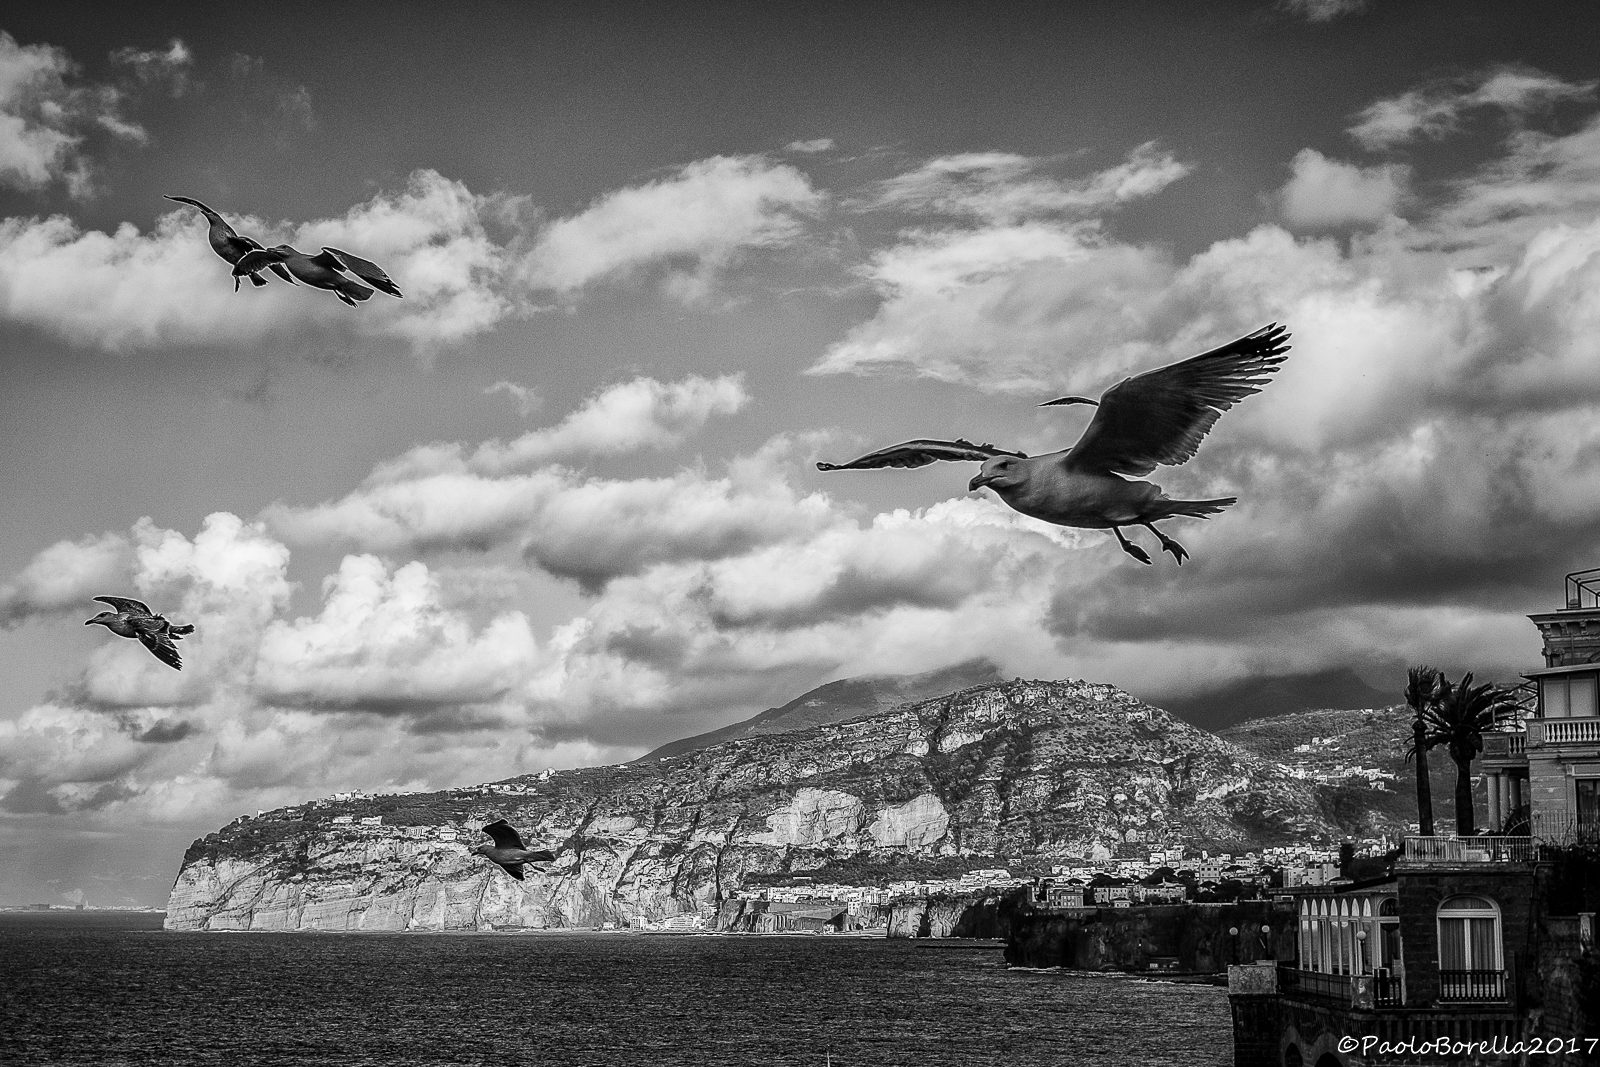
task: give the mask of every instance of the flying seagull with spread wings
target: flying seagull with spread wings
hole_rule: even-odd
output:
[[[308,256],[289,245],[281,245],[268,249],[257,249],[243,256],[234,266],[235,278],[271,266],[287,269],[294,278],[309,286],[334,292],[339,299],[351,306],[368,299],[376,289],[399,299],[404,295],[382,268],[370,261],[338,249],[325,247],[315,256]],[[367,284],[361,284],[347,275],[353,274]]]
[[[201,211],[209,222],[208,239],[211,246],[218,256],[236,267],[239,261],[249,253],[264,248],[259,242],[250,237],[238,234],[220,214],[199,201],[192,198],[166,195],[165,199],[195,207]],[[233,274],[237,293],[241,278],[247,275],[254,286],[264,286],[268,283],[259,273],[263,266],[270,269],[285,281],[294,284],[294,280],[281,264],[265,263],[245,272],[235,270]]]
[[[85,625],[99,624],[121,637],[139,640],[155,657],[174,669],[182,670],[182,663],[175,642],[196,629],[193,625],[174,626],[164,616],[152,613],[147,605],[134,599],[111,596],[96,596],[94,600],[110,605],[115,610],[102,612],[90,620],[86,620]]]
[[[483,827],[482,831],[492,837],[493,844],[480,845],[471,850],[476,854],[484,856],[501,867],[514,878],[520,881],[524,880],[524,864],[548,862],[554,859],[554,854],[546,850],[530,850],[526,848],[518,832],[504,820],[500,819]]]
[[[1202,440],[1225,411],[1269,382],[1289,350],[1287,329],[1275,323],[1222,346],[1180,362],[1128,378],[1104,392],[1099,401],[1077,396],[1062,397],[1040,406],[1090,404],[1099,409],[1077,443],[1069,449],[1035,457],[965,440],[916,440],[884,448],[843,464],[817,463],[821,471],[891,467],[915,468],[939,461],[977,461],[984,464],[968,488],[991,487],[1007,505],[1026,515],[1062,526],[1112,530],[1123,550],[1145,564],[1153,562],[1146,551],[1123,536],[1121,526],[1148,527],[1180,566],[1189,552],[1153,524],[1175,516],[1208,517],[1237,502],[1235,497],[1200,500],[1173,500],[1144,478],[1158,466],[1182,464],[1194,456]]]

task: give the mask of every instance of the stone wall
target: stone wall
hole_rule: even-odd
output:
[[[1145,972],[1170,966],[1182,973],[1223,974],[1229,965],[1275,958],[1293,959],[1297,917],[1292,908],[1265,901],[1249,901],[1223,905],[1190,904],[1116,909],[1109,908],[1030,912],[1013,916],[1005,959],[1013,966],[1060,967],[1079,970]]]

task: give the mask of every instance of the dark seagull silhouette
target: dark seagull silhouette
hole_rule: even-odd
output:
[[[1035,457],[965,440],[916,440],[884,448],[843,464],[817,463],[820,471],[893,467],[914,468],[938,461],[980,461],[983,468],[969,483],[969,491],[990,486],[1009,507],[1029,516],[1061,526],[1112,530],[1123,550],[1144,564],[1153,563],[1146,551],[1125,538],[1120,527],[1137,525],[1149,528],[1180,566],[1189,552],[1153,524],[1177,516],[1206,518],[1237,502],[1235,497],[1200,500],[1173,500],[1145,478],[1159,465],[1179,465],[1194,456],[1203,438],[1226,410],[1270,381],[1289,351],[1287,328],[1274,323],[1239,339],[1183,361],[1128,378],[1104,392],[1099,401],[1077,396],[1062,397],[1039,406],[1090,404],[1099,408],[1078,442],[1069,449]]]
[[[267,249],[259,248],[244,255],[234,266],[234,277],[258,271],[266,267],[286,268],[294,278],[309,286],[334,292],[339,299],[351,306],[366,300],[377,290],[397,298],[404,296],[399,288],[378,264],[338,249],[324,247],[317,256],[309,256],[286,244]],[[347,273],[360,278],[366,285],[347,277]]]
[[[518,832],[503,819],[482,827],[483,832],[491,836],[493,844],[479,845],[472,850],[475,854],[482,855],[498,865],[518,881],[524,880],[524,864],[548,862],[554,859],[554,853],[544,850],[530,850],[526,848]]]
[[[103,612],[86,621],[85,625],[101,624],[118,636],[138,640],[157,658],[174,669],[182,670],[182,663],[175,642],[196,629],[193,625],[175,626],[162,615],[155,614],[142,602],[128,598],[109,596],[96,596],[94,600],[108,604],[116,610]]]
[[[208,241],[217,255],[235,267],[241,259],[249,253],[264,248],[259,242],[250,237],[238,234],[220,214],[199,201],[191,198],[167,195],[165,199],[195,207],[203,213],[209,222]],[[267,284],[267,280],[259,275],[259,266],[248,272],[234,271],[235,291],[238,291],[241,277],[248,276],[252,284],[259,287]],[[285,281],[294,284],[294,280],[281,264],[263,264]]]

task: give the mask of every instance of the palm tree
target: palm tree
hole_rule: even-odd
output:
[[[1406,705],[1413,713],[1412,740],[1405,753],[1406,762],[1416,759],[1417,771],[1416,786],[1420,835],[1430,837],[1434,835],[1431,787],[1427,762],[1427,751],[1432,745],[1427,741],[1428,730],[1426,714],[1438,700],[1443,682],[1441,673],[1430,666],[1420,665],[1409,668],[1405,696]]]
[[[1455,797],[1458,836],[1465,837],[1475,834],[1472,798],[1471,760],[1483,749],[1483,732],[1512,717],[1520,710],[1510,691],[1490,683],[1472,686],[1473,674],[1469,672],[1455,685],[1441,679],[1441,693],[1425,713],[1427,729],[1424,739],[1429,746],[1446,745],[1457,770]]]

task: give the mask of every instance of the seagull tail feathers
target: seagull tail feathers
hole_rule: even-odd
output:
[[[1205,518],[1219,513],[1236,502],[1237,497],[1227,497],[1202,500],[1160,500],[1155,506],[1162,514],[1152,517],[1152,521],[1178,516]]]

